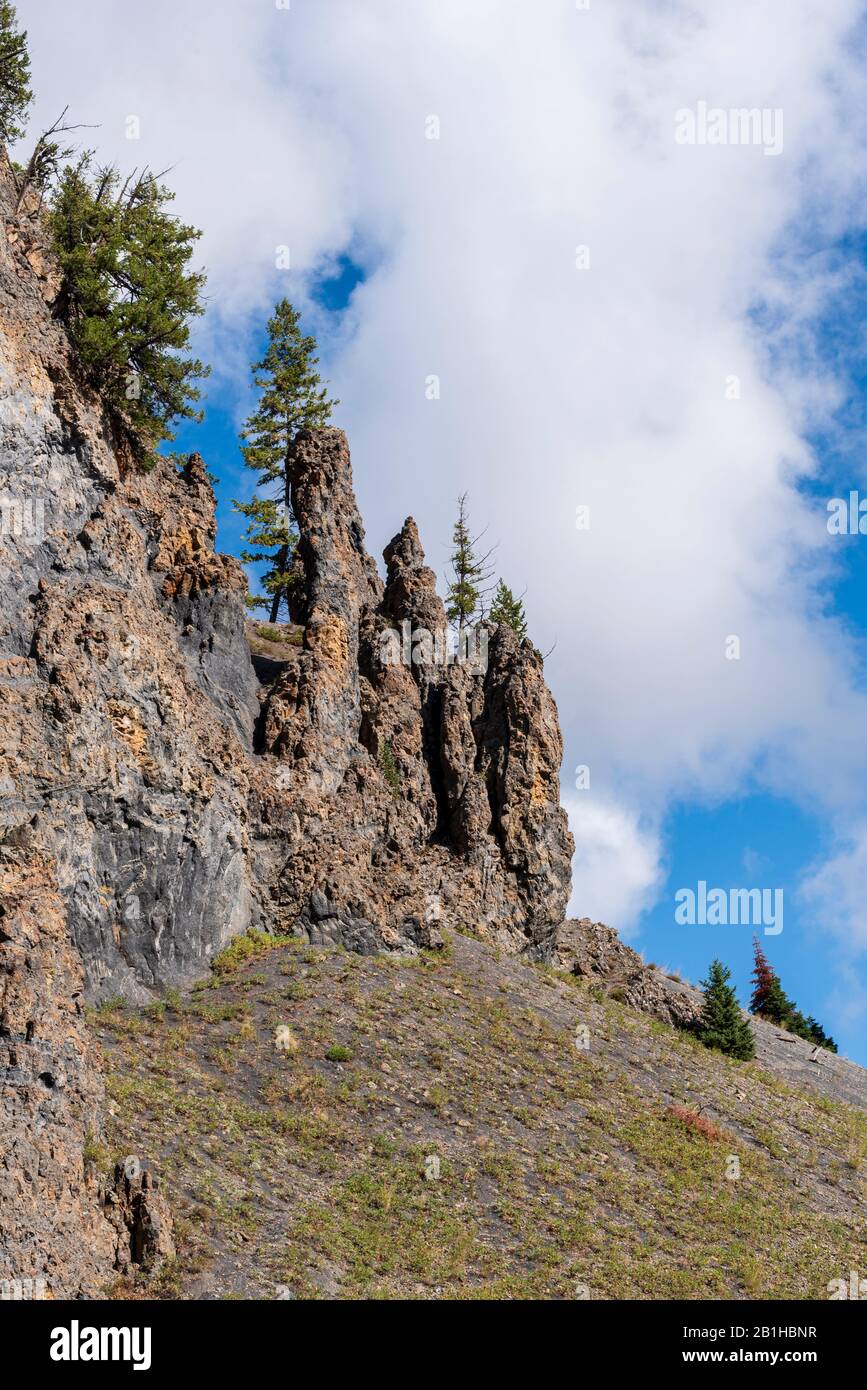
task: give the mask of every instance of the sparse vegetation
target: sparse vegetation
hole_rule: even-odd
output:
[[[82,1158],[85,1165],[93,1164],[100,1173],[107,1173],[111,1166],[111,1153],[107,1146],[98,1140],[91,1131],[87,1129],[83,1147]]]
[[[247,964],[275,947],[290,945],[292,938],[278,937],[256,929],[252,929],[246,933],[235,937],[214,959],[212,965],[213,970],[218,977],[232,975],[242,966]]]
[[[699,1112],[680,1105],[669,1105],[665,1113],[683,1125],[688,1129],[700,1134],[713,1143],[719,1142],[723,1137],[723,1132],[711,1121]]]
[[[297,627],[277,627],[263,624],[256,627],[256,633],[264,641],[276,644],[299,646],[303,645],[303,630]]]
[[[386,781],[392,791],[396,795],[400,794],[401,784],[401,778],[399,769],[395,758],[390,740],[386,739],[381,742],[379,753],[379,766]]]
[[[867,1115],[818,1094],[799,1091],[751,1063],[737,1064],[682,1033],[627,1008],[576,979],[541,975],[467,937],[450,937],[450,953],[431,953],[427,963],[309,948],[288,952],[260,935],[258,949],[213,980],[206,1016],[187,1008],[159,1019],[128,1009],[104,1018],[116,1152],[137,1144],[162,1160],[179,1220],[180,1256],[167,1296],[182,1297],[192,1287],[267,1299],[280,1282],[302,1297],[570,1298],[578,1281],[600,1298],[824,1297],[829,1271],[867,1261],[860,1211]],[[273,1045],[289,982],[314,987],[292,1003],[291,1028],[300,1045],[289,1063]],[[591,1025],[592,1048],[580,1053],[573,1044],[576,1020]],[[728,1156],[739,1157],[741,1178],[726,1181]],[[440,1178],[425,1178],[426,1157],[440,1158]],[[327,1055],[337,1045],[352,1053],[335,1067]]]

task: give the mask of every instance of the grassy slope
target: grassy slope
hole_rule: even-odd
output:
[[[867,1115],[819,1095],[799,1092],[752,1064],[735,1063],[578,982],[508,959],[475,941],[455,936],[444,953],[407,961],[241,939],[233,944],[203,988],[142,1011],[102,1006],[93,1020],[106,1051],[114,1151],[141,1153],[164,1172],[178,1227],[180,1260],[159,1279],[164,1297],[275,1297],[281,1284],[299,1297],[542,1298],[599,1298],[827,1298],[827,1281],[867,1267],[865,1224]],[[701,1110],[723,1134],[711,1139],[667,1112],[670,1103]],[[424,1177],[428,1157],[440,1158],[440,1178]],[[578,1025],[589,1027],[589,1051],[575,1045]],[[275,1032],[288,1024],[287,1051],[275,1046]],[[740,1178],[728,1178],[731,1155],[740,1161]]]

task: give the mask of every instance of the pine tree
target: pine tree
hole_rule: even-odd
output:
[[[97,167],[88,151],[74,165],[65,167],[51,203],[48,221],[63,276],[56,312],[65,322],[85,372],[139,452],[173,437],[169,424],[176,418],[201,419],[194,404],[201,396],[195,382],[208,373],[197,359],[182,355],[189,344],[191,317],[203,313],[204,274],[187,269],[200,232],[178,221],[167,209],[175,196],[147,171],[123,180],[115,166]]]
[[[752,978],[754,985],[749,1007],[751,1012],[758,1014],[765,1014],[772,997],[775,982],[779,983],[763,951],[758,938],[754,937],[753,941],[754,951],[754,966]]]
[[[268,563],[268,568],[262,582],[267,597],[247,595],[246,602],[250,609],[268,609],[270,622],[277,622],[281,600],[294,580],[289,568],[297,535],[292,529],[280,502],[271,498],[255,498],[249,503],[234,503],[235,509],[246,516],[250,522],[242,538],[254,548],[242,550],[240,557],[245,564]]]
[[[509,587],[500,579],[496,589],[489,616],[491,621],[495,623],[503,623],[512,628],[521,640],[527,635],[527,623],[523,605],[521,598],[516,598]]]
[[[753,1034],[748,1024],[742,1017],[734,990],[728,983],[732,972],[716,958],[711,964],[708,978],[701,983],[705,993],[702,1015],[697,1035],[704,1045],[741,1060],[747,1060],[755,1056],[755,1044]]]
[[[0,141],[7,146],[22,137],[24,130],[23,126],[32,98],[32,91],[30,87],[30,65],[26,32],[18,30],[15,6],[7,0],[0,0]]]
[[[782,988],[779,978],[770,965],[758,939],[754,937],[754,966],[753,975],[754,987],[749,1006],[751,1012],[779,1025],[791,1026],[795,1019],[795,1007]]]
[[[805,1021],[808,1039],[834,1053],[837,1053],[838,1049],[837,1045],[831,1036],[826,1034],[824,1029],[815,1018],[809,1016]]]
[[[269,344],[262,359],[253,365],[254,383],[262,394],[242,433],[242,452],[246,465],[258,474],[257,488],[271,491],[271,497],[255,493],[252,502],[233,505],[251,521],[245,536],[257,549],[244,555],[245,560],[268,564],[262,581],[268,600],[250,598],[250,606],[270,606],[270,621],[276,623],[292,583],[291,560],[298,537],[291,506],[290,463],[293,442],[300,431],[324,427],[338,401],[330,399],[318,373],[315,338],[301,333],[299,314],[287,299],[281,300],[268,324]]]
[[[458,517],[453,529],[453,549],[450,561],[452,577],[447,587],[446,600],[446,614],[450,622],[457,623],[459,634],[463,633],[465,627],[483,616],[485,596],[489,591],[488,585],[492,572],[488,564],[493,548],[479,558],[475,551],[481,536],[473,538],[470,531],[467,504],[467,493],[458,498]]]
[[[779,978],[770,966],[758,940],[754,937],[754,988],[750,1004],[750,1011],[768,1021],[783,1027],[796,1035],[836,1052],[838,1047],[813,1017],[806,1018],[784,991]]]

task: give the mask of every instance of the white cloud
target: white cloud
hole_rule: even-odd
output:
[[[814,867],[805,877],[800,892],[802,899],[814,913],[817,926],[835,934],[844,946],[848,956],[852,957],[867,950],[867,843],[867,821],[852,828],[842,835],[835,849],[824,862]]]
[[[246,382],[248,329],[281,292],[303,293],[304,276],[350,245],[376,269],[356,294],[329,359],[372,545],[379,550],[410,512],[419,518],[430,561],[442,571],[456,495],[468,488],[474,519],[500,541],[501,571],[525,595],[533,634],[543,650],[557,641],[548,665],[567,740],[567,765],[590,764],[594,791],[581,796],[575,909],[628,927],[648,900],[659,872],[660,842],[653,826],[676,795],[731,796],[749,780],[847,818],[866,814],[867,756],[848,736],[867,716],[851,638],[823,613],[815,589],[837,562],[820,514],[795,489],[816,467],[801,432],[827,416],[841,389],[822,374],[809,328],[840,273],[797,255],[806,228],[814,245],[864,214],[864,83],[846,43],[860,0],[609,1],[582,12],[565,0],[415,0],[411,6],[351,0],[295,0],[290,11],[234,0],[118,6],[111,0],[21,0],[19,11],[29,27],[43,118],[68,101],[76,118],[104,122],[95,138],[104,153],[129,162],[171,165],[181,213],[204,228],[213,306],[204,327],[220,384]],[[697,104],[783,109],[785,148],[775,159],[752,147],[683,147],[674,142],[675,111]],[[288,242],[300,280],[274,271],[274,247]],[[766,297],[774,308],[773,330],[760,334],[749,309]],[[124,140],[124,118],[141,116],[142,141]],[[591,529],[575,531],[576,505],[591,506]],[[425,377],[441,376],[441,400],[425,400]],[[728,636],[740,638],[740,661],[725,660]],[[590,247],[590,269],[575,269],[576,247]],[[440,139],[425,139],[427,116],[439,117]],[[778,354],[777,376],[768,379],[768,348]]]
[[[742,865],[746,873],[754,879],[764,874],[773,867],[773,862],[769,857],[750,847],[745,847],[742,856]]]
[[[661,862],[662,848],[658,832],[652,827],[641,825],[635,815],[616,805],[589,799],[584,793],[576,797],[567,793],[563,798],[576,842],[576,851],[573,862],[573,893],[569,909],[570,915],[620,924],[626,936],[644,910],[653,905],[663,878]]]

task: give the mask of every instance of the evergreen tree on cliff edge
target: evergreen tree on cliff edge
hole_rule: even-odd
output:
[[[18,29],[15,7],[6,0],[0,0],[0,140],[5,146],[21,138],[24,132],[24,122],[33,97],[30,86],[30,65],[26,33]]]
[[[494,597],[490,612],[490,620],[495,623],[504,623],[513,629],[519,638],[523,639],[527,634],[527,622],[522,600],[514,595],[510,588],[500,578]]]
[[[476,550],[480,537],[473,537],[470,531],[466,492],[458,500],[458,517],[453,528],[453,550],[450,558],[451,578],[447,586],[445,606],[449,621],[457,624],[459,634],[463,634],[465,627],[483,617],[486,594],[490,592],[489,581],[493,572],[488,563],[494,549],[479,557]]]
[[[268,609],[270,622],[277,622],[292,583],[291,562],[298,536],[291,507],[290,470],[291,447],[299,431],[325,427],[338,401],[330,399],[319,373],[315,338],[301,333],[299,314],[286,298],[278,303],[268,325],[269,344],[262,359],[253,365],[254,383],[262,394],[242,433],[242,452],[246,465],[258,474],[258,487],[251,502],[233,504],[250,522],[244,536],[252,548],[241,553],[245,563],[265,563],[267,567],[262,582],[267,597],[248,597],[249,607]]]

